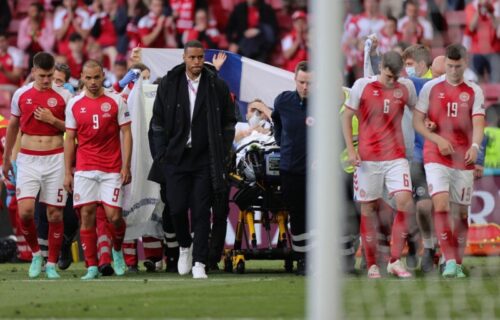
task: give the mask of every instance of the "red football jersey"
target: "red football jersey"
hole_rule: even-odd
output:
[[[67,103],[71,97],[71,93],[62,87],[52,86],[52,88],[44,91],[40,91],[34,87],[34,82],[20,88],[15,92],[11,102],[11,114],[16,117],[20,117],[20,126],[21,132],[31,135],[50,136],[63,134],[63,132],[51,125],[35,119],[34,112],[38,107],[46,108],[50,110],[55,117],[64,121],[65,117],[65,109]]]
[[[156,26],[158,18],[154,16],[154,15],[150,13],[139,20],[138,27],[138,32],[141,38],[142,37],[146,36],[152,32]],[[165,48],[167,44],[165,38],[165,33],[163,28],[162,30],[152,43],[146,47],[153,48]]]
[[[455,150],[454,154],[447,156],[442,156],[439,151],[438,146],[432,142],[426,140],[424,146],[424,163],[439,163],[452,168],[461,169],[474,169],[474,165],[465,166],[465,154],[472,144],[472,135],[473,131],[472,118],[475,116],[484,116],[485,112],[484,99],[484,95],[481,89],[477,84],[467,81],[465,81],[458,85],[452,85],[446,81],[444,75],[425,84],[420,93],[416,109],[421,112],[427,115],[430,120],[436,123],[437,127],[435,132],[450,142]]]
[[[8,124],[8,120],[7,120],[1,116],[0,117],[0,166],[4,165],[3,164],[3,157],[6,139],[6,133]]]
[[[120,172],[122,164],[122,160],[120,138],[120,127],[131,122],[126,103],[119,95],[105,91],[103,95],[95,99],[88,97],[83,93],[70,100],[66,113],[66,128],[69,130],[76,130],[76,136],[78,140],[78,146],[76,160],[76,171],[84,171],[97,170],[109,173],[116,173]]]
[[[359,121],[358,150],[361,160],[366,161],[383,161],[394,160],[400,158],[405,158],[405,147],[401,124],[404,109],[406,105],[413,109],[417,99],[414,85],[410,80],[406,79],[400,78],[393,88],[386,88],[379,82],[377,76],[373,77],[358,79],[352,87],[346,107],[355,111]]]
[[[14,68],[23,68],[23,52],[15,47],[8,47],[7,52],[0,56],[0,63],[6,71],[12,72]],[[18,86],[20,81],[13,81],[8,78],[3,72],[0,72],[0,84],[10,84]]]

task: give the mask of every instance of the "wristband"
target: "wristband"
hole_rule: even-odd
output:
[[[477,148],[475,149],[478,151],[480,151],[480,147],[479,144],[475,143],[472,143],[471,147]]]

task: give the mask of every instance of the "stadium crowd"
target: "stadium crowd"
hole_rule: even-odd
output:
[[[100,129],[100,118],[88,118],[82,113],[101,102],[107,105],[100,116],[117,120],[101,133],[114,137],[129,134],[129,116],[120,94],[126,96],[138,78],[149,81],[149,69],[138,59],[140,48],[184,48],[184,65],[156,82],[159,86],[150,133],[151,150],[154,158],[165,157],[166,167],[162,169],[162,200],[168,204],[163,215],[164,240],[143,236],[147,271],[157,271],[166,256],[167,270],[203,279],[207,270],[217,269],[222,250],[221,244],[208,248],[210,207],[227,214],[226,204],[210,203],[211,196],[224,203],[224,187],[207,186],[226,161],[227,143],[234,138],[235,115],[230,112],[235,107],[227,88],[217,76],[217,67],[224,63],[224,57],[213,60],[215,68],[203,65],[203,49],[223,49],[295,72],[296,91],[285,92],[276,98],[272,115],[263,116],[249,128],[257,130],[262,119],[275,125],[274,135],[282,150],[281,175],[285,202],[290,210],[292,241],[298,274],[305,274],[308,235],[305,228],[306,138],[307,97],[310,75],[306,62],[309,54],[308,18],[306,1],[264,0],[230,1],[163,0],[91,1],[64,0],[60,1],[5,1],[0,36],[0,88],[5,116],[12,114],[5,138],[3,171],[9,195],[8,204],[15,224],[20,260],[32,260],[29,277],[38,277],[44,265],[48,278],[59,278],[55,264],[64,271],[70,264],[69,248],[78,230],[78,222],[74,223],[73,205],[80,208],[81,224],[80,236],[88,270],[83,280],[114,274],[138,271],[136,242],[122,242],[126,227],[120,212],[121,185],[130,181],[130,142],[123,143],[125,157],[109,161],[118,153],[94,155],[101,148],[120,149],[120,141],[102,141],[92,129]],[[425,272],[433,270],[436,251],[441,246],[445,277],[464,277],[461,261],[468,225],[464,213],[470,202],[473,175],[480,177],[482,162],[476,163],[478,151],[488,145],[482,138],[484,124],[472,122],[472,115],[482,117],[485,105],[499,100],[497,91],[491,97],[481,89],[500,83],[500,0],[451,1],[435,0],[375,0],[347,1],[341,47],[345,58],[344,71],[346,99],[343,120],[347,149],[343,161],[357,168],[346,169],[348,187],[361,205],[360,210],[354,206],[346,219],[344,271],[353,273],[357,239],[361,233],[369,278],[380,278],[382,265],[390,273],[403,278],[412,276],[407,270],[418,266],[417,255],[421,242],[425,252],[420,266]],[[402,137],[401,124],[405,105],[428,117],[414,117],[415,131],[440,147],[433,154],[442,167],[410,170]],[[442,115],[429,107],[430,91],[445,79],[467,90],[467,98],[455,92],[446,96],[450,104],[459,98],[471,112],[457,121],[464,139],[449,136]],[[166,118],[169,102],[185,99],[193,125],[187,130],[185,124],[172,128]],[[366,124],[375,115],[388,122],[397,142],[371,141]],[[425,180],[417,187],[411,185],[424,175],[448,175],[452,171],[464,185],[455,185],[448,198],[442,196],[451,186],[432,181],[436,189],[428,190]],[[389,99],[375,98],[370,104],[382,107],[383,115],[363,111],[366,89],[373,86],[391,95]],[[384,173],[378,184],[385,185],[394,198],[370,189],[377,162],[382,162]],[[63,158],[67,169],[48,178],[28,169],[31,163],[48,160],[40,168],[62,168]],[[213,80],[219,101],[213,102],[202,94],[206,77]],[[225,100],[222,107],[202,118],[196,118],[197,105],[205,103],[208,107]],[[380,199],[385,198],[391,206],[388,223],[382,223]],[[172,83],[186,86],[188,95],[180,98],[167,90]],[[219,143],[217,138],[200,134],[198,130],[220,131],[225,140]],[[468,163],[457,165],[456,154],[450,162],[443,159],[456,151]],[[33,106],[39,97],[35,90],[46,90],[46,102]],[[64,189],[74,193],[66,204],[66,194],[56,183],[64,176]],[[390,247],[390,254],[377,254],[373,239],[379,239],[379,249]],[[406,241],[410,250],[405,265],[400,259]],[[413,202],[431,198],[432,202],[414,209]],[[80,144],[76,152],[76,173],[71,171],[74,162],[75,136]],[[185,214],[189,208],[191,212],[193,238]],[[447,223],[449,212],[457,215],[453,227]],[[183,199],[192,190],[198,190],[196,198]],[[18,131],[23,132],[19,151],[16,141]],[[432,234],[434,229],[439,233],[439,247]],[[69,132],[64,143],[65,157],[61,132]],[[222,124],[210,119],[210,115],[223,119]],[[23,183],[34,184],[27,189],[18,189]],[[456,117],[458,106],[447,112]],[[452,23],[452,14],[462,20]],[[423,148],[422,139],[413,148]],[[13,149],[19,153],[14,163]],[[464,190],[459,200],[458,186]],[[450,64],[459,71],[449,72]],[[101,190],[93,195],[87,190]],[[409,79],[397,81],[400,75]]]

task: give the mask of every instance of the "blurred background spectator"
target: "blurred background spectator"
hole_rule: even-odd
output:
[[[235,6],[230,16],[226,32],[229,43],[229,50],[236,53],[261,61],[266,61],[278,38],[278,28],[276,15],[272,7],[262,0],[247,0]]]
[[[214,49],[219,48],[220,34],[218,30],[215,26],[216,25],[215,21],[210,21],[208,11],[206,8],[200,8],[196,10],[194,24],[191,28],[185,30],[182,37],[182,43],[184,44],[192,40],[199,40],[203,44],[205,48],[210,48]]]
[[[419,15],[419,4],[417,0],[408,0],[405,4],[405,14],[398,22],[398,31],[401,36],[401,40],[411,44],[423,44],[430,47],[433,37],[433,29],[431,23],[425,18]]]
[[[500,2],[492,0],[474,0],[466,6],[465,11],[465,31],[464,44],[472,54],[472,67],[476,73],[483,78],[496,83],[500,82],[500,30],[499,26],[500,18]]]
[[[54,21],[54,26],[57,42],[57,52],[60,54],[68,54],[70,50],[69,47],[69,37],[74,33],[78,33],[84,40],[88,35],[91,27],[89,13],[82,7],[78,6],[77,0],[63,0],[63,7],[58,9],[55,14]]]
[[[29,69],[31,69],[32,59],[35,54],[41,51],[53,52],[55,41],[55,35],[53,27],[53,22],[50,15],[45,15],[42,3],[33,3],[28,7],[27,17],[23,19],[20,23],[17,39],[17,47],[22,50],[28,55]]]
[[[307,14],[303,11],[295,11],[292,16],[293,24],[293,29],[281,40],[281,48],[283,52],[284,60],[284,69],[295,73],[295,66],[301,61],[308,61],[309,42],[308,33]]]

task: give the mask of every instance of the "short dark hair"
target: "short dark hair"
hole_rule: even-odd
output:
[[[95,60],[91,59],[89,60],[87,60],[83,65],[82,70],[86,68],[90,68],[99,67],[103,73],[104,70],[103,65],[99,62]]]
[[[467,56],[467,50],[463,45],[459,44],[450,44],[446,49],[445,55],[448,59],[455,60],[465,59]]]
[[[33,67],[38,68],[45,70],[49,70],[53,69],[55,64],[55,60],[53,56],[50,54],[46,52],[38,52],[33,58]]]
[[[295,75],[297,75],[299,71],[308,72],[308,62],[306,61],[300,61],[296,66],[295,71]]]
[[[82,41],[83,41],[83,38],[79,33],[75,32],[73,33],[69,36],[69,42]]]
[[[381,63],[382,69],[387,68],[392,72],[394,76],[395,76],[399,75],[403,67],[403,60],[400,54],[394,51],[389,51],[382,55]]]
[[[120,66],[127,67],[127,61],[124,59],[117,59],[116,61],[115,59],[114,65],[116,66]]]
[[[428,47],[425,46],[420,44],[416,44],[410,46],[403,51],[403,56],[402,54],[403,61],[407,60],[409,58],[414,60],[418,62],[424,61],[427,66],[430,66],[432,63],[431,53]]]
[[[146,70],[150,71],[150,68],[143,63],[136,63],[132,65],[131,65],[130,69],[139,69],[142,73],[142,71]]]
[[[414,0],[407,0],[405,3],[405,10],[408,5],[412,5],[418,8],[419,8],[419,4],[418,1]]]
[[[33,2],[29,5],[36,8],[38,13],[39,13],[43,12],[44,8],[42,4],[39,2]]]
[[[66,64],[56,63],[55,66],[55,70],[59,71],[60,72],[64,73],[65,77],[65,80],[67,83],[71,76],[71,72],[70,67]]]
[[[203,44],[200,41],[196,40],[191,40],[186,43],[184,47],[184,52],[186,52],[188,48],[200,48],[204,50]]]
[[[388,21],[392,21],[396,24],[396,28],[397,26],[398,19],[392,15],[388,15],[387,18]]]

